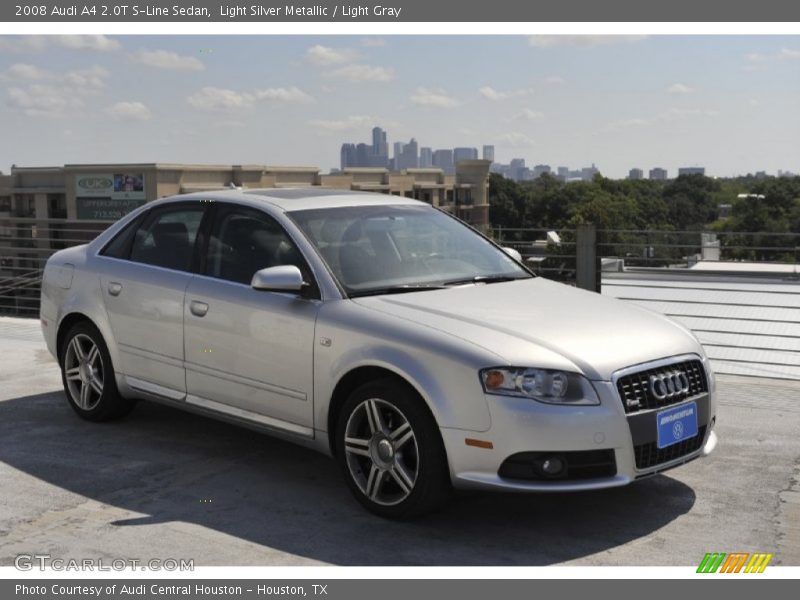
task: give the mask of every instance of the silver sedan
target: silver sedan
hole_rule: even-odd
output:
[[[122,219],[89,244],[60,251],[47,261],[42,289],[41,322],[48,347],[61,366],[67,400],[80,417],[97,422],[125,415],[139,399],[161,402],[262,430],[332,455],[338,462],[348,486],[364,506],[383,517],[410,517],[441,507],[454,487],[538,492],[593,489],[624,485],[711,453],[715,445],[715,381],[701,346],[687,330],[664,317],[635,306],[533,276],[515,256],[447,214],[421,202],[385,195],[306,188],[190,194],[151,202]]]

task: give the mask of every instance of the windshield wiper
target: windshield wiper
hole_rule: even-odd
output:
[[[527,279],[531,277],[527,276],[496,275],[479,275],[473,277],[448,281],[443,283],[446,286],[452,286],[473,283],[485,283],[487,284],[513,281],[521,279]]]
[[[352,298],[377,295],[407,293],[421,291],[446,289],[448,285],[426,284],[403,284],[352,292],[348,295]]]

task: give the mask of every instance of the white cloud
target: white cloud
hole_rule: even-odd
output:
[[[527,108],[525,108],[519,113],[514,116],[512,120],[532,121],[540,119],[544,117],[544,113]]]
[[[386,44],[386,40],[383,38],[371,37],[361,39],[361,45],[365,47],[384,47]]]
[[[675,83],[668,87],[667,91],[671,94],[682,95],[690,94],[694,92],[694,89],[682,83]]]
[[[640,118],[633,118],[629,119],[620,120],[609,123],[597,131],[598,134],[610,133],[626,129],[640,127],[648,124],[649,123],[646,119]]]
[[[211,111],[218,110],[234,110],[247,109],[253,106],[254,100],[253,96],[248,93],[241,93],[233,90],[213,87],[209,86],[204,88],[188,97],[187,100],[191,105],[200,110],[207,110]]]
[[[49,47],[57,47],[75,50],[102,52],[114,51],[120,47],[120,43],[116,40],[103,35],[32,35],[30,36],[7,36],[0,39],[0,51],[21,53],[42,51]]]
[[[121,101],[107,108],[106,111],[112,117],[123,120],[142,121],[148,120],[152,117],[152,113],[146,105],[138,101]]]
[[[131,61],[155,68],[170,70],[182,70],[199,71],[204,70],[205,66],[198,58],[191,56],[180,55],[174,52],[163,50],[148,50],[142,49],[130,55]]]
[[[46,117],[56,117],[64,114],[68,111],[74,111],[83,105],[83,98],[98,94],[105,86],[105,80],[109,75],[108,71],[98,66],[68,72],[61,74],[53,74],[29,65],[15,65],[2,77],[7,80],[12,79],[8,73],[16,74],[18,84],[8,89],[8,104],[13,108],[21,111],[28,116]],[[47,82],[42,82],[45,77]]]
[[[490,86],[482,86],[478,91],[483,97],[493,101],[504,100],[509,98],[523,96],[529,94],[530,90],[521,89],[519,90],[511,90],[503,91],[497,90]]]
[[[698,117],[702,116],[707,117],[715,117],[719,115],[719,111],[711,109],[689,108],[677,108],[673,107],[661,114],[660,118],[666,121],[683,119],[693,117]]]
[[[742,69],[749,72],[757,71],[757,66],[766,63],[771,63],[783,61],[800,59],[800,50],[783,47],[779,52],[769,54],[757,53],[750,53],[745,55],[745,59],[749,64],[744,65]]]
[[[352,115],[342,119],[334,120],[329,120],[319,119],[309,121],[309,125],[317,129],[327,133],[333,133],[351,130],[360,130],[371,127],[377,122],[382,121],[378,117],[366,115]]]
[[[384,82],[391,81],[394,77],[394,70],[390,68],[376,66],[357,64],[351,64],[337,69],[329,74],[331,77],[344,79],[351,82]]]
[[[120,43],[116,40],[103,35],[61,35],[54,36],[53,43],[62,47],[70,49],[103,52],[113,51],[120,47]]]
[[[535,144],[534,140],[525,134],[518,132],[511,132],[499,136],[497,139],[498,143],[513,147],[521,148],[534,146]]]
[[[453,108],[459,104],[457,100],[449,96],[442,90],[435,90],[419,87],[416,91],[410,98],[411,102],[418,105],[440,108]]]
[[[65,84],[80,93],[84,94],[99,90],[105,87],[105,79],[109,76],[109,72],[101,66],[94,66],[86,69],[70,71],[65,74],[63,80]]]
[[[533,35],[528,38],[529,45],[535,47],[543,48],[562,47],[582,47],[582,48],[616,44],[637,42],[645,39],[649,36],[643,35]]]
[[[766,55],[759,53],[750,53],[745,55],[746,60],[753,62],[762,62],[768,59]]]
[[[8,102],[11,107],[22,111],[25,115],[33,117],[54,117],[64,113],[68,109],[74,109],[82,106],[82,100],[67,88],[48,84],[33,84],[26,87],[13,87],[8,90]]]
[[[0,81],[12,81],[25,80],[32,81],[44,79],[50,75],[49,72],[34,65],[21,63],[17,63],[10,66],[5,73],[0,74]]]
[[[544,82],[548,85],[562,85],[566,83],[566,81],[564,78],[557,76],[550,76],[545,78]]]
[[[253,95],[256,100],[261,100],[273,102],[290,103],[301,103],[305,104],[313,102],[314,98],[297,87],[281,87],[256,90]]]
[[[316,45],[309,48],[305,54],[305,59],[310,63],[319,66],[327,66],[345,63],[349,62],[355,59],[357,55],[353,50],[346,48],[337,49],[320,45]]]
[[[296,87],[283,87],[262,89],[251,92],[241,92],[233,90],[208,86],[186,98],[190,105],[200,110],[211,111],[233,111],[250,109],[259,101],[264,101],[276,103],[309,103],[315,101],[312,97]]]

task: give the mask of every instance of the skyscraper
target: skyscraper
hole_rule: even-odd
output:
[[[377,126],[372,129],[372,154],[378,157],[377,162],[381,162],[381,158],[384,165],[388,162],[388,152],[387,133],[381,128]]]
[[[632,168],[629,172],[629,177],[627,177],[631,180],[639,180],[643,179],[644,175],[643,170],[638,168]]]
[[[691,175],[705,175],[705,167],[684,167],[678,169],[678,176]]]
[[[654,180],[666,180],[668,176],[666,169],[660,168],[653,168],[649,170],[649,179]]]
[[[413,137],[408,144],[399,143],[395,144],[395,170],[401,170],[411,168],[416,168],[419,166],[418,145],[415,139]],[[400,147],[400,152],[398,152],[398,144]]]
[[[478,159],[478,153],[477,148],[459,147],[453,149],[453,160],[456,165],[459,161],[466,160],[471,160]]]
[[[343,143],[340,152],[340,165],[342,170],[351,167],[357,166],[357,158],[356,145],[352,143]]]
[[[421,147],[420,150],[420,167],[425,168],[429,168],[433,166],[433,155],[431,147]]]
[[[484,145],[482,149],[482,159],[487,160],[494,162],[495,158],[495,149],[494,145]]]
[[[453,150],[449,149],[441,149],[433,151],[432,166],[440,168],[447,174],[455,174],[455,166],[453,158]]]
[[[535,179],[539,177],[544,174],[551,174],[551,166],[547,165],[540,164],[535,166],[533,170],[532,177]]]

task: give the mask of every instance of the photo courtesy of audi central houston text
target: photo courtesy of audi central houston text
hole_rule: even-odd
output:
[[[647,310],[532,275],[516,250],[500,247],[457,219],[420,201],[374,193],[290,188],[188,194],[152,202],[126,216],[87,245],[56,252],[45,264],[40,318],[48,349],[59,362],[68,402],[81,417],[96,422],[126,415],[141,397],[262,429],[334,456],[356,499],[374,513],[392,518],[416,515],[441,507],[453,487],[528,492],[586,490],[625,485],[711,453],[716,445],[714,377],[701,345],[685,327]]]

